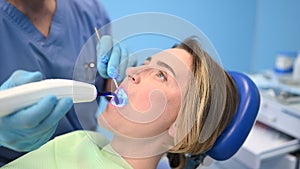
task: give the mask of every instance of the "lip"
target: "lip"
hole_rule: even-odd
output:
[[[119,87],[116,92],[119,102],[119,104],[116,104],[115,100],[116,99],[112,98],[111,103],[113,105],[116,107],[123,107],[127,105],[128,103],[128,96],[123,87]]]

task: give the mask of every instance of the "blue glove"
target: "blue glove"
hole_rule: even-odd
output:
[[[18,151],[22,152],[29,151],[33,150],[39,147],[48,141],[55,131],[59,121],[68,111],[72,106],[72,98],[63,98],[58,100],[55,96],[46,96],[35,104],[29,107],[22,109],[11,114],[0,118],[0,145]],[[42,74],[39,72],[29,72],[18,70],[5,82],[4,82],[0,88],[2,90],[17,86],[23,84],[42,80]]]
[[[102,77],[107,79],[109,78],[113,78],[117,80],[117,82],[121,82],[125,77],[125,73],[127,68],[129,67],[136,66],[137,62],[136,58],[129,57],[128,51],[123,47],[119,44],[113,44],[113,40],[111,36],[110,36],[104,35],[106,36],[102,36],[100,41],[97,45],[97,61],[98,59],[97,68],[99,73]]]

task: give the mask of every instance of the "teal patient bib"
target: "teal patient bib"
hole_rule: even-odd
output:
[[[5,169],[132,169],[132,167],[119,155],[113,150],[109,144],[109,141],[105,137],[98,133],[89,131],[76,131],[55,138],[40,148],[25,155],[9,163],[2,168]]]

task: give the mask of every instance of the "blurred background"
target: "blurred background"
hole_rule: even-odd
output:
[[[142,12],[161,12],[174,15],[184,19],[193,24],[206,34],[217,50],[221,59],[224,69],[241,71],[250,73],[273,68],[277,53],[280,51],[300,51],[300,0],[250,0],[246,1],[234,0],[228,0],[224,1],[218,0],[191,0],[187,1],[171,0],[154,0],[148,1],[144,0],[134,1],[106,0],[101,0],[112,21],[121,17]],[[154,47],[167,48],[172,44],[168,44],[163,41],[148,42],[149,44],[141,43],[133,40],[129,43],[135,44],[129,46],[129,50],[133,46],[136,48],[148,47],[151,43],[157,45]]]

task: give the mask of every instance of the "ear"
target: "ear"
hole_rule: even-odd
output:
[[[170,127],[168,130],[168,134],[172,137],[174,138],[175,137],[177,128],[176,127],[176,123],[174,122]]]

